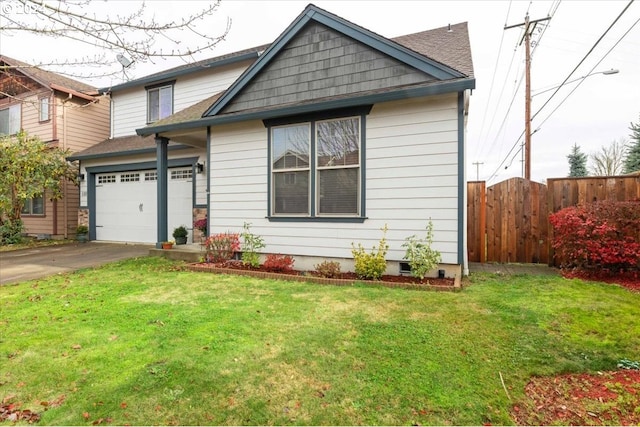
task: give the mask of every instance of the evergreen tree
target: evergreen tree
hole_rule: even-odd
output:
[[[579,146],[575,142],[570,154],[567,156],[570,168],[568,177],[582,177],[587,176],[587,155],[581,151]]]
[[[640,171],[640,120],[637,124],[631,123],[629,128],[632,132],[630,135],[631,141],[628,147],[625,160],[623,173],[627,174],[633,172]]]

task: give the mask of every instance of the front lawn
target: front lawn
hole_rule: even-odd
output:
[[[135,425],[272,425],[446,425],[515,424],[510,414],[514,405],[525,400],[524,389],[531,376],[613,370],[620,359],[637,360],[640,354],[640,295],[616,286],[552,277],[476,275],[460,293],[412,291],[369,286],[337,287],[183,271],[179,264],[160,258],[146,258],[0,288],[0,404],[40,413],[42,425],[130,424]]]

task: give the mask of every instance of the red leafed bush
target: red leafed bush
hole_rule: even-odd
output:
[[[604,270],[609,272],[632,271],[640,269],[640,201],[626,202],[602,201],[580,206],[566,208],[550,215],[550,221],[553,227],[554,238],[552,244],[562,268],[575,268],[585,270]]]
[[[289,272],[293,271],[294,258],[288,255],[272,254],[268,254],[263,264],[263,266],[266,270],[274,272]]]
[[[231,233],[227,232],[213,235],[208,237],[205,242],[206,250],[206,261],[216,263],[226,261],[231,259],[234,257],[234,253],[240,250],[240,246],[239,235],[236,233]]]

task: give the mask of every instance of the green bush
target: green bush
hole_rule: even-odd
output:
[[[371,252],[367,253],[363,246],[358,242],[357,248],[352,242],[352,254],[354,258],[355,268],[355,272],[358,277],[362,279],[373,280],[380,280],[386,269],[386,256],[389,246],[386,241],[387,224],[381,229],[383,233],[382,237],[378,244],[377,249],[374,245]]]
[[[22,221],[19,219],[14,221],[8,220],[2,221],[0,224],[0,244],[4,245],[22,243],[23,237],[24,226]]]
[[[439,251],[432,249],[433,237],[433,224],[430,219],[426,229],[427,231],[425,239],[418,239],[415,234],[407,238],[401,247],[406,248],[405,256],[402,258],[409,261],[412,276],[423,279],[429,271],[434,270],[441,261],[441,255]]]
[[[243,240],[242,249],[242,262],[247,265],[249,265],[253,268],[256,268],[260,266],[260,255],[258,251],[266,247],[266,246],[262,237],[251,233],[250,228],[251,224],[245,222],[243,226],[243,231],[241,234]]]
[[[187,237],[188,235],[188,231],[185,226],[182,225],[175,228],[172,235],[173,235],[174,238]]]

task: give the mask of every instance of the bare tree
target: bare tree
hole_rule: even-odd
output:
[[[124,66],[133,62],[144,63],[158,59],[179,58],[192,63],[195,55],[209,51],[225,38],[230,28],[230,20],[226,19],[226,27],[219,31],[212,31],[211,18],[220,6],[220,0],[209,3],[197,12],[184,16],[179,3],[164,3],[165,7],[171,7],[175,12],[170,20],[160,21],[144,2],[138,2],[135,9],[129,9],[133,2],[120,3],[117,10],[122,10],[121,5],[132,11],[122,14],[107,5],[87,0],[61,0],[55,1],[29,0],[3,0],[0,6],[0,37],[15,36],[26,33],[43,37],[70,40],[78,46],[87,45],[98,53],[91,57],[69,58],[57,62],[34,64],[41,67],[64,66],[63,71],[54,71],[72,76],[89,78],[111,75],[121,71],[118,61]],[[71,72],[70,66],[96,66],[95,70],[88,75]],[[196,40],[191,46],[182,42],[187,38]],[[117,71],[110,70],[106,71],[105,66],[117,66]],[[95,9],[109,7],[106,11]]]
[[[593,176],[614,176],[619,174],[622,172],[624,163],[626,148],[626,142],[623,138],[618,140],[614,140],[609,146],[602,146],[600,150],[591,154],[590,158],[592,163],[590,168]]]

